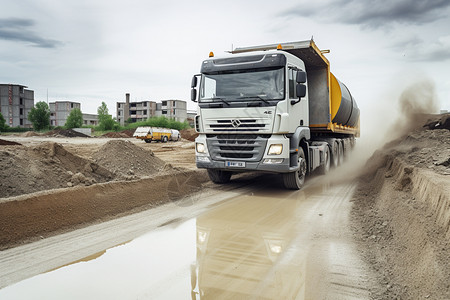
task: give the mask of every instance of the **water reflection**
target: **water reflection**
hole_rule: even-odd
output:
[[[222,205],[197,218],[197,262],[191,271],[192,299],[303,299],[305,286],[305,260],[306,246],[295,242],[298,238],[300,229],[296,221],[305,199],[305,192],[288,193],[282,194],[278,190],[277,194],[251,195],[237,198]]]

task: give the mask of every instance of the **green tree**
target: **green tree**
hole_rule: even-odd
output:
[[[111,130],[113,129],[116,122],[109,113],[107,106],[105,102],[102,102],[102,104],[97,110],[99,122],[99,126],[100,130]]]
[[[0,113],[0,132],[5,131],[6,131],[6,130],[9,126],[6,124],[6,120],[4,118],[2,113]]]
[[[75,109],[72,109],[66,121],[65,126],[67,128],[80,128],[83,124],[83,118],[81,110],[77,108],[73,108]]]
[[[133,123],[131,116],[129,119],[128,117],[127,121],[126,119],[124,123],[125,125],[126,126],[127,126],[132,123]]]
[[[28,120],[33,124],[33,128],[38,131],[41,130],[46,129],[49,127],[50,123],[50,111],[48,106],[46,102],[41,101],[36,103],[35,107],[33,107],[30,111],[28,115]]]

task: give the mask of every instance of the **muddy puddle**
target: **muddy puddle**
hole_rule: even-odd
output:
[[[307,188],[301,191],[267,190],[248,192],[212,207],[196,218],[187,221],[175,220],[128,243],[107,250],[100,255],[25,280],[0,290],[0,299],[325,299],[368,299],[370,275],[357,254],[348,229],[349,200],[355,188],[350,184],[333,186],[326,185]]]

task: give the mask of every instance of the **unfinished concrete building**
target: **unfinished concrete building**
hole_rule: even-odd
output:
[[[77,102],[67,101],[54,101],[56,102],[51,102],[49,103],[50,113],[50,125],[55,126],[64,126],[71,111],[71,110],[76,109],[76,108],[81,110],[81,104]]]
[[[32,123],[28,119],[28,114],[34,106],[34,91],[27,89],[27,86],[14,84],[0,84],[0,112],[3,116],[6,121],[6,125],[11,127],[32,128]]]
[[[187,119],[186,102],[181,100],[164,100],[160,103],[153,101],[148,101],[130,102],[130,94],[126,93],[126,102],[117,102],[116,113],[119,124],[123,126],[127,120],[133,122],[145,121],[149,118],[156,116],[165,116],[176,120],[177,121],[183,122]]]

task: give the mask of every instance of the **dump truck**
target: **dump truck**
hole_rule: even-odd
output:
[[[233,174],[248,171],[261,171],[281,174],[285,187],[289,189],[300,189],[304,184],[306,175],[314,172],[325,174],[331,167],[340,165],[350,152],[360,131],[360,112],[355,100],[347,87],[330,72],[330,63],[324,55],[329,50],[321,51],[313,40],[237,48],[224,57],[217,57],[211,52],[210,57],[201,63],[200,74],[194,75],[191,84],[191,100],[198,103],[194,126],[199,135],[195,141],[196,164],[198,168],[206,168],[211,180],[216,183],[227,183]]]
[[[172,129],[153,127],[146,126],[142,126],[137,128],[136,127],[135,133],[134,131],[133,137],[144,140],[146,143],[150,143],[152,140],[156,141],[160,141],[164,143],[168,141],[172,138]]]

